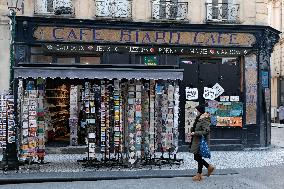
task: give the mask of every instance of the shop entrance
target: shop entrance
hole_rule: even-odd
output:
[[[46,146],[57,147],[62,147],[70,145],[70,129],[68,120],[70,116],[70,84],[67,80],[55,79],[47,79],[45,83],[45,87],[44,92],[45,92],[44,103],[43,105],[45,109],[45,120],[47,136],[46,141]]]
[[[184,70],[184,81],[183,79],[184,86],[191,87],[196,87],[200,91],[199,96],[200,103],[204,103],[203,92],[202,92],[204,87],[213,87],[217,82],[221,85],[225,92],[221,95],[226,96],[238,96],[242,97],[242,88],[241,66],[241,62],[239,58],[215,58],[201,59],[191,58],[193,59],[186,58],[182,58],[180,65]]]
[[[195,117],[191,113],[191,112],[197,104],[204,104],[209,112],[211,113],[211,145],[213,146],[219,144],[221,139],[226,143],[230,142],[240,144],[241,142],[241,134],[243,123],[244,98],[243,97],[243,64],[240,58],[182,58],[180,61],[180,67],[184,69],[184,77],[181,86],[181,96],[185,99],[181,100],[181,108],[182,114],[180,114],[186,116],[180,119],[184,123],[185,127],[180,130],[180,133],[185,133],[185,142],[189,142],[187,139]],[[204,88],[211,88],[218,83],[224,90],[222,94],[211,100],[203,98]],[[186,87],[191,88],[198,88],[198,99],[192,100],[186,99],[186,95],[185,93]]]
[[[85,145],[88,160],[93,160],[100,161],[104,163],[111,161],[126,162],[133,164],[138,161],[156,159],[156,153],[162,153],[161,159],[164,158],[163,154],[168,155],[173,155],[177,153],[178,147],[179,101],[179,80],[127,79],[58,79],[40,79],[28,79],[19,81],[18,95],[20,99],[20,122],[22,126],[20,132],[20,158],[24,160],[31,157],[43,160],[45,155],[45,146],[52,146],[56,147]]]

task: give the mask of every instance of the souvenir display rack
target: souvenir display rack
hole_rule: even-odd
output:
[[[180,164],[182,160],[177,159],[176,155],[178,148],[178,129],[179,107],[179,89],[177,81],[156,81],[152,80],[148,81],[128,80],[102,80],[97,84],[85,83],[83,91],[82,100],[85,112],[85,118],[91,116],[95,119],[93,123],[96,129],[88,134],[88,157],[83,165],[93,167],[134,166],[147,165]],[[92,100],[94,100],[93,106],[100,109],[95,109],[90,113]],[[87,127],[92,127],[89,122]]]
[[[70,131],[69,126],[69,122],[70,114],[69,116],[70,108],[70,86],[66,84],[57,83],[53,84],[48,82],[46,86],[45,93],[45,98],[47,102],[48,106],[48,111],[51,119],[48,126],[49,137],[48,138],[48,145],[53,146],[68,146],[69,142]]]
[[[78,101],[79,97],[78,93],[79,89],[78,86],[71,85],[70,90],[70,116],[69,120],[70,134],[70,144],[71,146],[75,146],[78,145],[78,124],[79,122],[78,115],[79,110],[78,105],[79,107]]]
[[[21,101],[21,111],[20,122],[21,128],[20,153],[19,151],[20,160],[25,161],[32,161],[37,155],[38,138],[37,137],[38,124],[37,120],[38,98],[38,92],[36,89],[34,81],[28,81],[26,89],[23,93]]]
[[[36,79],[38,80],[28,81],[27,83],[26,90],[24,90],[24,85],[23,80],[19,80],[18,95],[18,104],[19,118],[21,130],[19,134],[20,141],[19,146],[19,157],[22,162],[35,163],[36,157],[40,163],[44,163],[45,151],[45,143],[46,135],[45,130],[46,132],[45,112],[44,105],[45,93],[44,89],[45,83],[43,79]]]
[[[0,94],[0,148],[6,148],[7,141],[9,142],[7,143],[12,143],[16,141],[15,123],[14,110],[14,97],[13,95],[5,94]],[[8,135],[8,140],[7,140],[6,136]]]
[[[43,163],[45,155],[45,133],[46,129],[45,114],[44,103],[45,99],[45,83],[43,79],[40,78],[38,79],[37,80],[38,99],[37,116],[37,156],[41,163]]]

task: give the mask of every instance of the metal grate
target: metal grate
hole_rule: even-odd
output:
[[[132,16],[132,0],[96,0],[96,16],[99,17],[118,18],[131,18]]]
[[[223,3],[206,3],[206,21],[226,22],[237,22],[239,19],[239,9],[240,5],[239,4]]]
[[[186,2],[179,2],[176,0],[169,1],[153,0],[152,3],[152,19],[160,19],[179,20],[186,20],[188,12],[188,3]]]
[[[35,0],[35,14],[48,14],[63,15],[61,14],[69,15],[74,14],[73,1],[74,0]]]

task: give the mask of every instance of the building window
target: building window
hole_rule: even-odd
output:
[[[206,21],[223,22],[237,22],[239,19],[239,9],[240,5],[238,4],[237,3],[238,0],[207,0],[206,7]]]
[[[57,59],[56,63],[59,64],[75,64],[76,62],[76,58],[74,57],[57,57]]]
[[[74,0],[35,0],[35,14],[45,14],[64,15],[70,15],[74,14],[73,1]]]
[[[89,65],[97,65],[101,64],[101,58],[99,57],[80,57],[80,64]]]
[[[31,55],[31,63],[42,63],[47,64],[52,62],[52,58],[51,56],[39,55]]]
[[[31,51],[30,62],[33,63],[48,64],[52,63],[52,56],[49,56],[45,55],[42,49],[42,47],[31,47]]]
[[[186,2],[181,2],[177,0],[152,0],[152,19],[161,20],[186,20],[188,12],[188,3]]]
[[[97,0],[95,1],[96,5],[96,16],[98,17],[117,18],[131,18],[132,16],[132,0]]]

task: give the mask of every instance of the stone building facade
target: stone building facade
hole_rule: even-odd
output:
[[[185,11],[180,22],[195,24],[204,24],[208,21],[207,16],[208,5],[206,8],[206,3],[212,3],[220,7],[221,3],[229,3],[238,5],[237,15],[238,19],[232,24],[253,25],[268,25],[268,11],[267,6],[268,0],[249,0],[251,1],[243,0],[180,0],[182,1],[172,0],[172,2],[180,2],[186,4],[180,4],[181,10]],[[1,0],[0,5],[0,41],[1,49],[0,54],[1,58],[0,71],[0,91],[8,90],[9,86],[9,43],[10,37],[8,11],[6,0]],[[126,1],[131,3],[130,9],[132,21],[136,21],[149,22],[154,21],[152,12],[159,0],[135,0],[131,1]],[[71,19],[104,19],[106,18],[97,15],[98,10],[95,5],[103,6],[99,3],[105,1],[85,0],[73,0],[73,5],[75,12],[72,16],[66,16]],[[46,10],[39,10],[40,5],[52,1],[48,0],[25,0],[23,4],[23,9],[17,13],[17,15],[30,16],[44,16],[51,17],[54,15]],[[163,22],[171,22],[171,19],[162,19]],[[217,19],[216,24],[225,22],[222,21]],[[275,1],[277,6],[281,1]],[[109,0],[104,2],[108,2],[113,3]],[[106,19],[113,19],[108,17]],[[178,20],[174,20],[175,23]],[[38,3],[38,6],[35,4]]]
[[[271,89],[272,93],[271,100],[271,106],[272,118],[275,122],[276,121],[278,120],[278,116],[277,109],[281,104],[284,104],[284,82],[283,78],[284,74],[284,63],[283,65],[284,57],[284,44],[283,33],[281,33],[279,42],[275,45],[273,55],[272,53],[271,60]],[[282,32],[284,31],[284,1],[282,0],[270,0],[268,4],[268,8],[269,18],[268,16],[269,25],[278,30]]]
[[[85,79],[93,80],[116,79],[121,78],[141,80],[146,79],[167,82],[171,79],[179,81],[180,91],[179,107],[175,110],[178,117],[175,130],[178,134],[178,145],[185,150],[188,145],[187,137],[189,133],[193,117],[190,113],[194,108],[196,103],[205,103],[216,119],[212,119],[211,146],[218,150],[233,150],[251,147],[262,147],[269,146],[271,141],[270,114],[270,58],[274,45],[278,40],[279,32],[269,26],[268,1],[264,0],[247,1],[243,0],[136,0],[25,0],[21,11],[17,12],[15,45],[14,92],[25,85],[25,90],[29,90],[28,84],[31,78],[49,80],[50,85],[60,78],[60,82],[66,78],[72,79],[81,85]],[[1,47],[6,47],[1,51],[0,90],[7,90],[9,86],[9,22],[7,6],[2,2],[1,15]],[[188,98],[187,92],[193,89],[201,92],[192,99]],[[215,96],[216,89],[220,89],[220,94]],[[119,69],[122,74],[117,75]],[[163,125],[167,124],[164,120]]]

